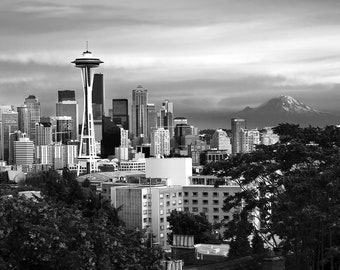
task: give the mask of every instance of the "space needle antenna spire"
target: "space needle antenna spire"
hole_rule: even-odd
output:
[[[81,69],[81,74],[82,82],[84,93],[84,104],[83,117],[79,150],[77,169],[77,176],[82,172],[90,173],[97,171],[97,160],[95,138],[95,134],[93,117],[92,98],[93,76],[92,70],[98,67],[103,62],[98,58],[94,58],[91,52],[88,51],[88,40],[86,43],[86,51],[82,53],[82,57],[76,59],[71,63],[74,63],[76,67]]]

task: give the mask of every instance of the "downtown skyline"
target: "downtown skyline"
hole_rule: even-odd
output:
[[[96,71],[104,74],[106,89],[106,109],[110,108],[111,99],[127,98],[131,101],[131,92],[140,84],[149,91],[150,102],[159,106],[166,98],[174,103],[175,116],[184,116],[194,125],[200,128],[213,128],[226,127],[230,120],[226,118],[227,112],[241,110],[247,106],[255,107],[267,100],[281,94],[290,95],[319,110],[339,113],[338,102],[340,95],[339,87],[340,77],[340,16],[340,4],[335,1],[272,1],[266,0],[244,1],[205,1],[201,0],[175,1],[100,1],[96,3],[88,1],[73,1],[72,5],[65,1],[6,1],[1,3],[0,32],[3,41],[0,45],[0,84],[1,104],[21,105],[27,95],[34,94],[42,103],[42,115],[54,115],[58,90],[75,89],[78,102],[82,106],[83,93],[78,73],[70,62],[86,49],[86,40],[94,56],[104,60],[103,66]]]

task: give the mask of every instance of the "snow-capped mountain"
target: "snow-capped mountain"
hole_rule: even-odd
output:
[[[258,107],[254,108],[247,107],[243,110],[232,114],[230,117],[237,117],[246,119],[248,129],[257,127],[261,128],[265,126],[274,126],[280,123],[284,123],[285,122],[298,124],[302,126],[307,126],[309,125],[322,127],[328,125],[340,124],[340,117],[329,113],[319,111],[289,96],[282,95],[280,96],[269,100]]]

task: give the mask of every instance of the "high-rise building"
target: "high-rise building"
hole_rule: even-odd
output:
[[[218,150],[225,150],[229,152],[231,155],[231,146],[230,139],[225,131],[221,129],[219,129],[214,132],[214,133],[211,140],[211,148],[214,148]]]
[[[148,130],[147,108],[148,100],[148,93],[147,89],[144,89],[140,84],[136,89],[132,90],[132,111],[131,132],[131,136],[136,137],[145,136],[143,137],[147,136]]]
[[[105,115],[104,104],[105,99],[104,84],[104,79],[103,74],[99,73],[101,74],[94,74],[93,83],[92,97],[93,109],[93,114],[94,120],[101,120],[102,116]]]
[[[183,124],[177,124],[175,127],[174,137],[175,139],[176,148],[181,149],[185,148],[186,147],[185,142],[185,137],[188,135],[192,135],[192,127],[187,124],[181,123]]]
[[[245,129],[241,129],[240,131],[241,145],[241,152],[243,153],[247,153],[251,152],[255,150],[256,145],[260,144],[260,132],[256,129],[249,130]]]
[[[246,127],[246,123],[245,119],[232,118],[231,121],[232,139],[232,154],[234,155],[241,152],[241,138],[240,133],[241,129],[245,129]]]
[[[35,145],[47,145],[52,144],[52,124],[49,122],[38,122],[40,123],[36,123],[36,141]]]
[[[170,131],[166,129],[162,128],[158,128],[151,133],[151,142],[150,155],[153,156],[169,156],[170,154]]]
[[[18,141],[14,141],[14,164],[19,165],[31,165],[33,164],[34,154],[34,143],[28,138],[23,135]]]
[[[67,144],[68,141],[72,140],[73,125],[73,121],[72,117],[68,116],[57,116],[56,118],[55,116],[56,124],[56,134],[55,139],[56,137],[56,142],[60,142],[63,144]]]
[[[165,100],[162,104],[161,108],[158,115],[158,127],[164,127],[164,129],[168,129],[170,132],[170,137],[173,137],[174,135],[174,128],[173,109],[173,103],[168,101],[169,100]]]
[[[128,99],[112,99],[112,112],[111,116],[113,123],[117,125],[120,124],[125,130],[129,130],[129,125],[128,106]]]
[[[155,104],[149,104],[151,103],[147,104],[147,133],[145,138],[145,142],[150,142],[150,137],[152,132],[157,129],[157,112],[155,106]]]
[[[39,122],[40,122],[41,110],[40,103],[37,98],[33,95],[30,95],[26,98],[25,99],[24,104],[26,105],[30,114],[30,128],[29,137],[34,143],[35,141],[35,124]]]
[[[102,132],[101,149],[101,157],[104,158],[115,155],[115,148],[120,146],[121,144],[121,127],[118,126],[114,124],[110,117],[103,117],[103,124],[102,128],[103,128]]]
[[[89,173],[93,172],[97,170],[95,134],[93,117],[92,92],[93,82],[91,70],[98,67],[102,63],[103,63],[100,59],[92,57],[92,53],[88,51],[85,51],[82,57],[78,58],[72,62],[77,68],[81,68],[82,80],[83,84],[84,96],[84,110],[80,143],[78,160],[79,164],[77,172],[78,176],[82,167],[83,168],[82,164],[86,164],[86,172]]]
[[[78,138],[78,104],[76,100],[75,99],[75,95],[74,91],[69,90],[66,90],[62,91],[58,91],[58,102],[56,105],[56,116],[68,116],[72,118],[72,128],[71,139],[73,140],[77,140]]]
[[[21,105],[23,106],[17,107],[18,117],[18,131],[19,129],[22,133],[26,133],[27,137],[30,137],[30,113],[27,106],[25,105]]]
[[[73,90],[61,90],[59,91],[58,92],[58,102],[69,101],[73,101],[77,100],[75,98],[75,91]]]
[[[18,113],[14,111],[8,111],[2,113],[2,129],[1,136],[2,156],[5,161],[9,161],[9,147],[10,147],[9,143],[9,139],[10,133],[12,133],[18,130]]]
[[[26,137],[26,133],[23,133],[19,130],[18,130],[11,133],[9,135],[9,153],[8,164],[15,164],[14,161],[14,141],[18,141],[20,137]]]

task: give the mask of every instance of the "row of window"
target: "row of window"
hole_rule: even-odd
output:
[[[209,201],[210,200],[202,200],[202,204],[204,205],[208,205],[210,204]],[[213,200],[212,203],[214,205],[220,205],[220,201],[218,200]],[[193,206],[194,205],[198,204],[199,201],[195,199],[193,199],[192,202]],[[184,199],[184,204],[187,205],[191,202],[187,199]]]
[[[191,210],[191,212],[196,213],[200,212],[198,211],[200,210],[196,207],[192,207]],[[230,216],[229,215],[225,215],[224,217],[223,215],[223,220],[228,221],[230,220]],[[215,220],[219,220],[220,218],[220,216],[218,215],[213,215],[213,219]],[[208,212],[208,208],[202,208],[202,212],[204,213]],[[189,207],[184,207],[184,211],[190,211]],[[219,209],[215,208],[214,207],[214,212],[219,212]]]
[[[199,196],[199,192],[191,192],[191,196],[194,197],[195,197]],[[209,192],[202,192],[201,195],[203,197],[207,197],[209,196]],[[214,197],[219,197],[220,195],[220,193],[218,192],[213,192],[212,195]],[[229,192],[223,192],[223,196],[225,197],[229,196]],[[187,197],[189,196],[189,192],[184,192],[184,196]]]
[[[173,200],[172,203],[172,205],[176,205],[178,203],[179,206],[180,205],[182,204],[182,200],[178,200],[178,202],[176,200]],[[164,206],[164,202],[161,201],[160,203],[160,207],[163,207]],[[165,203],[166,206],[170,206],[170,201],[166,201],[166,205]]]
[[[159,199],[163,199],[164,197],[168,199],[170,198],[170,194],[172,198],[174,198],[178,196],[178,197],[182,197],[182,192],[178,192],[178,195],[175,191],[174,193],[167,193],[163,194],[165,193],[160,193],[159,197],[161,198]]]

